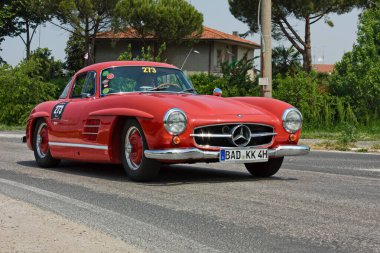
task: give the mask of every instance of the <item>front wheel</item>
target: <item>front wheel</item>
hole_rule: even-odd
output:
[[[267,162],[261,163],[249,163],[245,164],[246,169],[254,176],[259,177],[270,177],[277,173],[281,166],[283,162],[283,157],[279,158],[275,158],[271,159]]]
[[[126,173],[131,180],[143,182],[144,181],[149,181],[153,179],[158,175],[160,168],[160,164],[156,161],[145,157],[144,151],[148,149],[145,137],[141,127],[137,120],[133,119],[127,121],[124,127],[122,138],[122,143],[121,152],[122,162]]]
[[[50,153],[49,143],[48,132],[48,127],[44,119],[38,119],[35,126],[33,136],[33,147],[35,159],[38,165],[45,168],[53,167],[57,166],[60,162],[60,160],[53,158]]]

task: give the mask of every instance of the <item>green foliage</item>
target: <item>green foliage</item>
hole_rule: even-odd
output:
[[[379,117],[380,107],[380,20],[380,7],[365,10],[360,17],[358,29],[358,37],[357,42],[354,46],[352,52],[348,52],[343,56],[342,60],[335,65],[335,69],[330,84],[331,93],[336,96],[343,97],[352,105],[352,110],[351,114],[355,114],[360,121],[368,123],[373,119]]]
[[[12,21],[15,14],[11,9],[10,6],[7,5],[5,1],[1,1],[0,4],[0,46],[3,41],[4,41],[4,37],[12,35],[14,32]],[[0,64],[4,64],[5,62],[0,55]],[[1,47],[0,49],[0,53],[2,51]]]
[[[222,86],[226,87],[226,80],[219,76],[214,75],[210,74],[202,73],[200,74],[194,74],[190,76],[191,81],[197,93],[201,94],[210,95],[212,94],[214,89],[217,88],[221,88]]]
[[[285,75],[288,73],[292,74],[293,73],[294,73],[301,68],[301,54],[296,50],[292,47],[286,48],[283,46],[278,46],[273,49],[272,56],[272,63],[273,74],[274,76],[278,74]]]
[[[357,130],[355,126],[351,124],[345,123],[341,132],[340,133],[338,140],[338,143],[344,145],[348,145],[353,143],[357,141]]]
[[[273,83],[276,88],[273,92],[275,98],[282,100],[291,104],[296,107],[302,112],[304,119],[304,125],[310,128],[321,128],[330,129],[339,124],[349,124],[355,126],[359,125],[355,114],[349,102],[344,98],[332,96],[326,91],[325,84],[326,80],[321,78],[314,72],[308,73],[303,71],[299,71],[293,75],[286,75],[285,77],[278,75],[274,78]]]
[[[43,80],[47,81],[58,78],[63,77],[63,68],[64,64],[59,60],[55,60],[51,52],[52,51],[47,48],[37,48],[36,50],[31,52],[30,59],[38,63],[35,69],[37,73],[34,74],[37,76],[41,76]]]
[[[17,67],[13,68],[5,65],[0,67],[0,83],[2,84],[0,87],[0,105],[2,109],[0,112],[0,124],[13,125],[20,125],[25,124],[27,117],[34,106],[39,103],[53,98],[57,89],[53,84],[43,81],[41,76],[35,75],[41,67],[40,62],[33,59],[20,63]]]
[[[139,55],[133,56],[132,50],[132,46],[133,45],[129,44],[126,51],[119,56],[117,60],[120,61],[128,61],[135,60],[140,61],[140,60],[144,61],[165,62],[166,62],[166,59],[162,59],[162,55],[166,50],[166,43],[162,43],[159,48],[156,54],[154,52],[150,46],[148,46],[145,50],[145,46],[141,48],[141,54]]]
[[[221,88],[223,92],[223,97],[242,96],[253,96],[258,95],[259,91],[258,85],[252,80],[247,71],[253,68],[252,64],[253,60],[248,60],[245,56],[242,60],[229,63],[222,63],[222,71],[223,75],[221,76],[205,74],[195,74],[190,77],[193,85],[199,94],[209,94],[209,95],[213,93],[214,88]]]
[[[7,32],[6,35],[11,36],[19,36],[22,40],[25,45],[26,49],[26,58],[29,59],[31,48],[31,43],[34,37],[37,27],[52,18],[52,10],[49,1],[41,0],[2,0],[0,5],[4,11],[8,13],[4,15],[0,13],[0,19],[4,19],[0,23],[4,23]]]
[[[100,0],[50,0],[51,7],[54,9],[54,15],[60,22],[64,30],[68,31],[84,40],[84,50],[77,53],[83,55],[88,51],[89,57],[86,64],[90,64],[94,63],[94,55],[96,34],[100,32],[109,30],[114,9],[118,0],[106,0],[108,1]],[[73,38],[73,40],[80,40],[77,38]],[[75,66],[72,68],[76,68],[76,64]]]
[[[77,35],[77,33],[72,33],[74,34],[71,34],[67,42],[66,49],[65,47],[66,58],[65,69],[72,75],[82,68],[83,68],[85,63],[84,61],[84,57],[86,50],[85,43],[85,39],[81,36]]]
[[[304,70],[311,71],[311,42],[310,25],[324,18],[326,23],[330,26],[333,25],[331,20],[327,18],[328,15],[334,13],[340,14],[348,12],[354,8],[363,6],[371,2],[367,0],[331,0],[327,1],[313,0],[272,0],[272,9],[273,36],[277,39],[287,39],[303,57],[304,63]],[[259,11],[258,9],[260,0],[228,0],[231,12],[236,18],[245,23],[250,27],[250,31],[255,33],[259,31],[258,16]],[[297,32],[297,29],[287,20],[290,18],[295,18],[301,22],[305,22],[304,38],[302,38],[302,33]]]
[[[169,43],[178,43],[183,39],[195,34],[201,35],[203,28],[203,15],[199,12],[189,3],[185,0],[120,0],[115,9],[115,15],[113,21],[114,30],[126,30],[133,28],[142,38],[153,37],[157,39],[160,43],[164,42]]]
[[[255,94],[258,90],[258,85],[254,81],[250,75],[248,71],[253,69],[253,59],[248,60],[245,55],[241,60],[230,63],[224,62],[221,66],[224,82],[221,83],[226,86],[221,86],[224,96],[246,96],[249,94]]]

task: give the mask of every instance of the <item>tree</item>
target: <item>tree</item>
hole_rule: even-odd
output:
[[[15,14],[14,14],[11,9],[8,5],[6,5],[5,1],[1,1],[3,2],[0,2],[0,44],[4,41],[4,37],[8,36],[12,34],[13,34],[13,29],[11,19],[12,21]],[[0,64],[5,63],[1,57],[0,58]],[[1,49],[0,47],[0,51],[2,51]]]
[[[341,14],[349,12],[354,8],[364,6],[371,2],[370,0],[289,0],[272,0],[272,10],[273,36],[277,39],[287,38],[292,45],[303,57],[303,69],[307,71],[311,71],[312,67],[311,38],[311,25],[323,19],[328,25],[332,26],[333,24],[331,20],[329,20],[328,15],[334,13]],[[258,8],[260,0],[229,0],[230,10],[233,15],[239,20],[248,24],[251,32],[256,32],[259,30],[259,26],[257,17],[258,13]],[[293,16],[298,20],[304,22],[304,38],[289,21]]]
[[[69,38],[67,42],[67,45],[65,49],[66,57],[66,61],[65,68],[70,72],[68,73],[73,74],[79,70],[84,66],[84,57],[86,50],[85,42],[84,38],[76,33],[72,33]]]
[[[55,16],[60,22],[60,24],[54,24],[67,31],[83,39],[85,48],[84,52],[88,54],[88,60],[86,60],[85,65],[93,64],[95,60],[94,57],[96,34],[103,31],[110,29],[111,17],[115,6],[118,0],[60,0],[50,0],[55,10]]]
[[[136,57],[133,57],[132,49],[132,45],[128,44],[127,50],[119,56],[117,60],[120,61],[130,61],[135,60],[160,62],[166,62],[166,59],[163,59],[162,56],[163,53],[166,49],[166,44],[164,43],[162,44],[161,44],[156,54],[154,54],[152,49],[149,45],[145,50],[145,46],[141,48],[141,55],[137,55]]]
[[[169,44],[182,42],[181,41],[186,38],[199,36],[203,33],[203,15],[199,12],[190,4],[184,0],[121,0],[117,5],[115,9],[115,17],[113,21],[115,31],[125,31],[132,28],[143,38],[152,37],[158,41],[158,45],[165,43]]]
[[[23,61],[13,69],[10,65],[0,66],[0,106],[3,110],[0,110],[0,123],[8,125],[24,125],[32,109],[38,104],[44,101],[51,100],[54,98],[57,88],[54,84],[44,81],[42,77],[38,75],[38,73],[41,67],[39,62],[32,58],[29,60]]]
[[[369,121],[369,115],[376,117],[380,110],[380,75],[379,77],[380,68],[380,7],[376,7],[365,10],[361,15],[359,20],[357,41],[351,52],[346,52],[341,61],[336,64],[330,85],[332,94],[347,98],[354,107],[355,112],[363,119]]]
[[[33,39],[36,32],[37,27],[42,24],[51,19],[51,10],[50,6],[48,2],[44,0],[3,0],[1,4],[2,8],[0,15],[5,12],[7,13],[5,18],[2,20],[5,25],[5,29],[2,29],[6,36],[10,36],[14,37],[18,36],[24,44],[26,49],[26,58],[29,59],[31,51],[31,44]]]
[[[50,80],[59,78],[63,76],[63,66],[64,64],[59,60],[55,60],[55,59],[52,55],[51,51],[47,48],[37,48],[37,49],[31,52],[29,60],[33,60],[34,62],[38,63],[38,67],[34,67],[37,73],[35,73],[36,76],[40,76],[45,81],[50,81]]]
[[[273,50],[272,56],[273,66],[273,73],[274,75],[279,74],[284,75],[290,72],[294,73],[295,72],[300,68],[301,68],[301,64],[300,53],[292,47],[286,48],[283,46],[278,46],[280,47],[275,47]]]

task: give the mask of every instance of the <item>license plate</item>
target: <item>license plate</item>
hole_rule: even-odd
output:
[[[265,162],[268,161],[268,150],[266,149],[222,149],[221,151],[220,149],[220,154],[219,158],[220,162],[241,163]]]

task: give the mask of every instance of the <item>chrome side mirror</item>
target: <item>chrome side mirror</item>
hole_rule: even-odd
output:
[[[215,88],[213,91],[213,95],[216,96],[221,97],[222,95],[222,90],[219,88]]]

